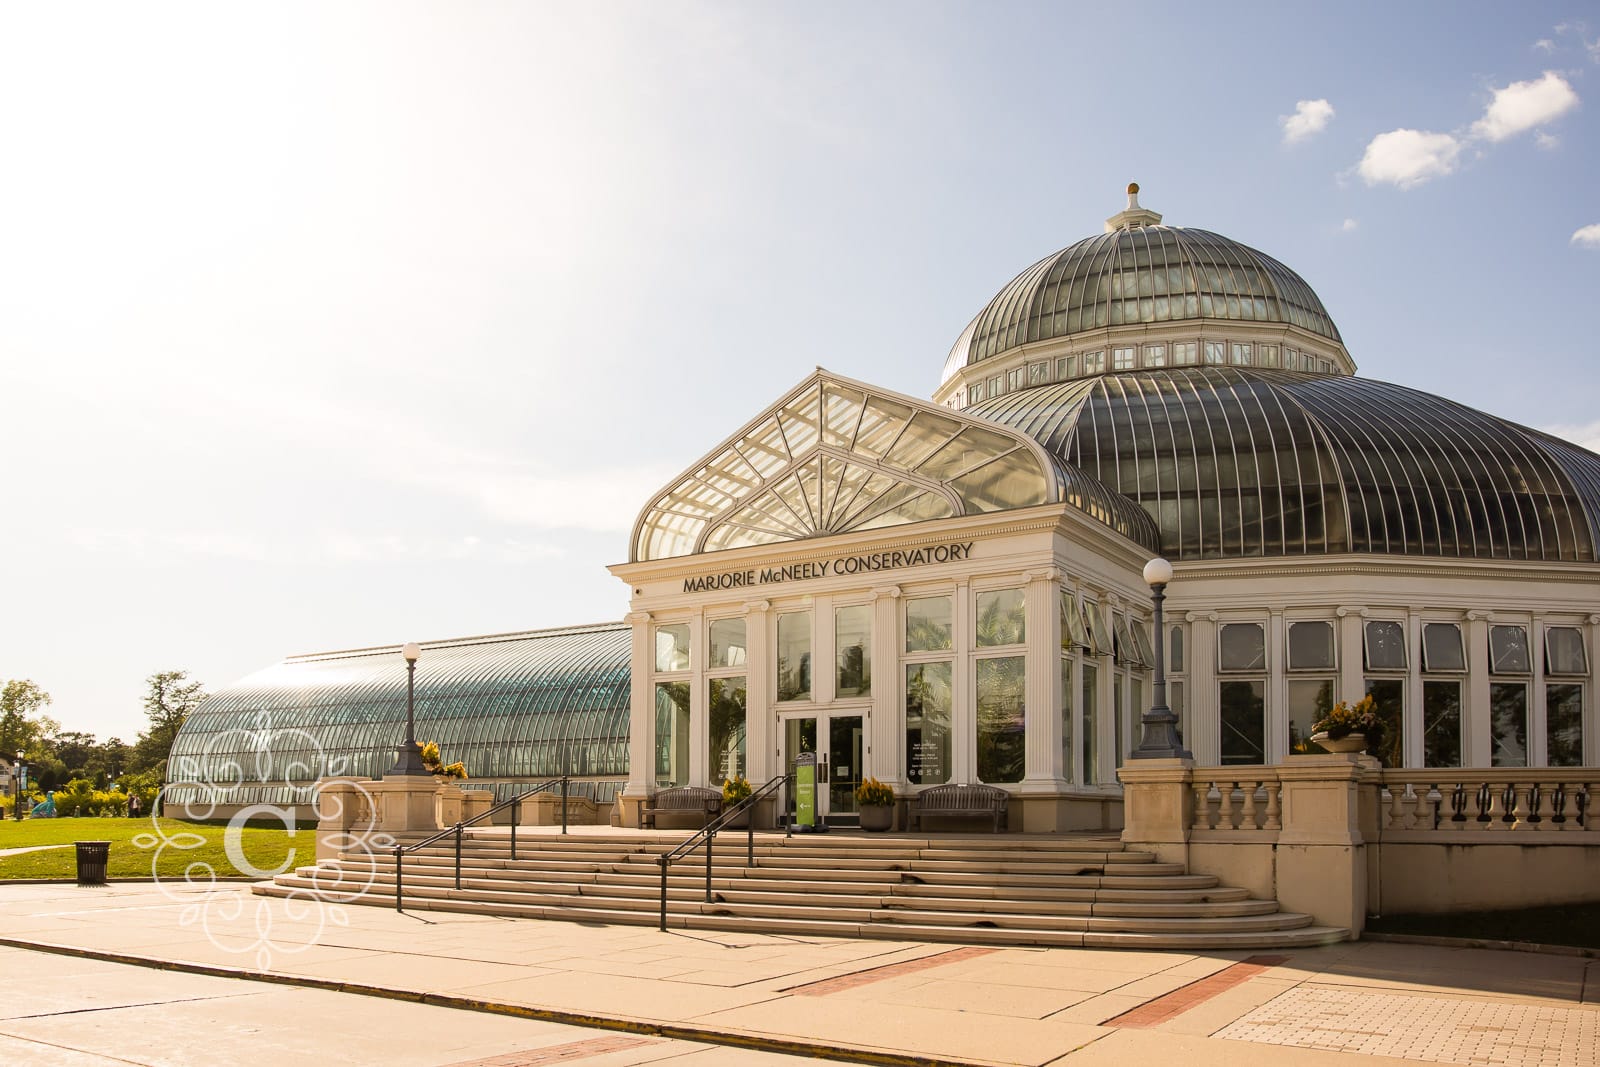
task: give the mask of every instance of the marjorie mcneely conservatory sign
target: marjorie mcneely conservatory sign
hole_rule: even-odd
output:
[[[928,564],[961,561],[970,558],[973,541],[906,550],[881,552],[810,561],[781,566],[705,575],[684,579],[683,592],[688,593],[738,588],[841,575],[852,575]]]

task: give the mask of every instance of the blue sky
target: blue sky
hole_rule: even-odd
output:
[[[1131,180],[1169,224],[1218,230],[1287,262],[1319,291],[1364,375],[1429,389],[1518,421],[1600,441],[1592,326],[1600,260],[1599,152],[1600,4],[939,4],[764,4],[11,5],[0,11],[0,396],[6,479],[0,677],[32,677],[57,697],[52,713],[70,727],[132,738],[143,676],[177,667],[219,686],[290,653],[620,618],[627,593],[603,568],[627,557],[627,530],[646,497],[817,365],[918,396],[931,393],[952,340],[995,291],[1031,262],[1101,228]]]

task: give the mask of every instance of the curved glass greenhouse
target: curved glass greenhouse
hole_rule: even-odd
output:
[[[628,771],[629,629],[622,623],[423,643],[414,681],[417,740],[438,742],[444,762],[462,761],[475,785],[508,797],[516,785],[569,773],[582,780],[581,793],[608,802]],[[393,766],[405,731],[408,670],[397,646],[291,657],[212,694],[187,718],[170,759],[168,799],[181,803],[204,802],[208,787],[224,795],[227,805],[304,803],[317,777],[338,774],[377,778]]]

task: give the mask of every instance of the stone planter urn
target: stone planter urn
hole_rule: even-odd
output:
[[[885,832],[892,828],[894,816],[894,805],[861,805],[859,809],[860,825],[863,830],[874,832]]]
[[[1362,733],[1351,733],[1337,739],[1330,738],[1326,732],[1318,732],[1311,735],[1311,740],[1329,753],[1360,753],[1366,750],[1366,736]]]

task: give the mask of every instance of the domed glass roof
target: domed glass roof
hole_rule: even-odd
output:
[[[1138,504],[1156,521],[1162,552],[1175,560],[1356,552],[1420,556],[1594,562],[1600,535],[1600,457],[1563,441],[1424,392],[1372,380],[1231,367],[1169,368],[1114,374],[1019,391],[966,409],[965,414],[997,422],[1032,436],[1063,462]]]
[[[971,322],[950,353],[942,380],[947,381],[963,368],[1021,345],[1108,327],[1202,319],[1290,324],[1342,345],[1339,332],[1314,291],[1297,273],[1275,259],[1238,242],[1208,231],[1142,224],[1087,238],[1034,264],[1003,288]]]

